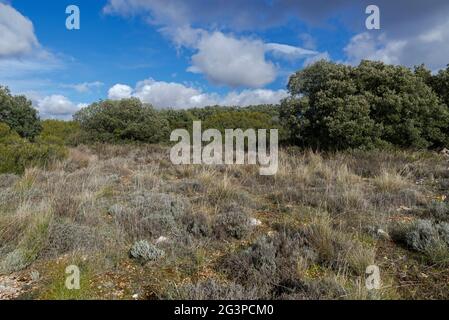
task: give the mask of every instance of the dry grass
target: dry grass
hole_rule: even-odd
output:
[[[199,298],[234,299],[249,298],[289,299],[377,299],[409,297],[409,292],[402,287],[403,261],[396,256],[407,256],[417,272],[434,273],[435,284],[449,275],[447,269],[429,265],[422,255],[380,236],[378,230],[389,231],[391,225],[424,217],[448,222],[447,203],[441,200],[449,178],[446,160],[429,153],[394,152],[390,153],[366,152],[322,154],[294,149],[281,150],[279,170],[276,176],[259,176],[257,166],[173,166],[168,159],[169,149],[157,146],[122,146],[98,145],[71,149],[68,159],[45,170],[30,168],[20,177],[0,175],[0,273],[40,271],[43,279],[32,297],[72,298],[60,282],[63,262],[75,257],[90,274],[86,290],[76,297],[129,298],[135,293],[148,298]],[[144,239],[167,254],[142,266],[129,260],[127,254],[134,242]],[[381,266],[383,288],[375,292],[367,290],[364,284],[365,268],[373,264]],[[417,297],[435,296],[429,283]],[[92,288],[105,285],[106,280],[108,290],[91,292]],[[251,226],[250,220],[259,219],[261,224]],[[447,297],[444,290],[440,290],[437,297]]]

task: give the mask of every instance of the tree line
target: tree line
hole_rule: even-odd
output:
[[[291,76],[287,87],[290,95],[278,105],[261,105],[246,107],[225,107],[215,106],[182,110],[167,109],[159,110],[134,98],[116,101],[106,100],[93,103],[75,114],[72,121],[40,120],[38,113],[26,96],[13,96],[7,88],[0,86],[0,163],[9,163],[0,172],[13,171],[14,163],[23,163],[16,171],[22,171],[27,162],[35,161],[35,157],[45,159],[63,157],[63,145],[99,143],[169,143],[170,133],[175,129],[183,128],[191,130],[193,121],[201,120],[203,128],[230,129],[279,129],[280,143],[318,150],[333,151],[351,149],[390,148],[434,149],[449,146],[449,67],[434,74],[422,64],[412,69],[402,66],[396,66],[374,61],[362,61],[357,67],[322,60],[301,70]],[[22,150],[36,150],[25,154],[21,159]]]

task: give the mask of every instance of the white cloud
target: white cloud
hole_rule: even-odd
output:
[[[115,85],[109,89],[108,94],[108,98],[114,100],[118,100],[128,98],[130,98],[132,94],[133,90],[130,86],[125,85],[121,84],[117,84]]]
[[[280,101],[288,96],[288,92],[285,90],[279,90],[275,91],[266,89],[256,89],[254,90],[244,90],[240,93],[236,92],[231,92],[226,95],[223,99],[221,105],[232,106],[245,106],[261,104],[278,104]]]
[[[306,57],[314,56],[319,54],[319,52],[298,47],[283,44],[275,43],[267,43],[265,46],[267,51],[273,52],[276,56],[289,59],[290,60],[294,60]]]
[[[191,59],[191,65],[187,70],[193,73],[203,74],[210,81],[215,84],[233,87],[241,87],[260,88],[274,81],[278,75],[279,71],[275,64],[266,57],[266,53],[272,53],[272,57],[293,60],[309,58],[319,55],[319,52],[279,43],[265,43],[259,39],[241,37],[239,38],[219,31],[211,32],[201,29],[194,29],[188,26],[174,28],[168,27],[161,29],[163,33],[171,39],[178,49],[184,47],[196,50],[196,52]]]
[[[41,98],[37,98],[37,102],[35,104],[42,118],[49,118],[70,119],[73,114],[88,104],[78,104],[74,103],[64,96],[60,95],[52,95]]]
[[[20,56],[20,55],[27,54],[33,51],[34,49],[39,47],[39,44],[34,32],[33,23],[9,5],[0,3],[0,58]]]
[[[356,35],[352,38],[349,43],[344,49],[348,60],[347,62],[351,64],[358,64],[362,59],[371,60],[378,60],[390,64],[400,64],[400,56],[407,43],[406,41],[390,41],[382,34],[376,37],[367,32]]]
[[[421,0],[377,0],[376,4],[381,8],[381,30],[365,34],[364,21],[352,17],[359,15],[362,20],[365,16],[365,8],[373,2],[369,0],[342,0],[338,1],[320,0],[285,0],[269,1],[249,0],[245,1],[235,0],[188,0],[109,0],[105,12],[126,16],[133,14],[145,16],[150,23],[175,28],[193,25],[204,28],[224,28],[234,31],[267,29],[278,26],[283,27],[288,26],[288,22],[295,18],[309,26],[313,27],[329,25],[333,27],[343,26],[356,35],[346,47],[347,62],[356,63],[362,59],[376,59],[391,63],[399,63],[409,66],[424,63],[434,70],[445,67],[448,62],[449,44],[449,0],[432,0],[431,4]],[[301,34],[300,38],[305,48],[315,50],[314,38],[307,34]],[[184,39],[188,35],[192,40],[192,34],[183,34]]]
[[[254,88],[263,86],[275,80],[277,73],[275,65],[271,62],[265,59],[265,46],[260,40],[239,39],[229,36],[217,31],[206,35],[201,38],[197,46],[198,52],[192,56],[192,66],[188,68],[188,71],[196,73],[202,73],[212,82],[218,84],[224,84],[232,87],[245,86]]]
[[[437,25],[432,28],[424,29],[420,32],[396,35],[391,35],[387,33],[382,33],[379,35],[367,32],[358,34],[352,38],[344,50],[346,54],[348,63],[353,64],[357,64],[361,59],[378,60],[391,64],[402,64],[410,67],[424,63],[432,70],[435,71],[445,67],[449,61],[448,59],[449,45],[449,20]]]
[[[266,43],[257,39],[237,36],[219,31],[210,31],[199,28],[192,28],[192,22],[204,11],[204,15],[213,21],[211,14],[219,17],[228,15],[239,24],[250,20],[255,16],[253,12],[267,5],[258,1],[254,2],[220,1],[173,1],[115,0],[110,0],[103,10],[107,13],[127,16],[135,14],[140,14],[146,17],[148,22],[162,26],[159,30],[173,42],[178,50],[184,47],[197,51],[191,56],[191,65],[187,71],[204,75],[213,84],[230,86],[234,88],[239,87],[261,88],[275,80],[279,74],[279,69],[272,60],[278,58],[292,60],[303,59],[318,54],[318,52],[285,44],[275,43]],[[266,53],[273,53],[270,57],[266,57]]]
[[[161,108],[170,107],[178,109],[183,108],[190,108],[198,106],[203,106],[215,104],[215,99],[210,95],[202,93],[199,89],[188,87],[182,84],[170,82],[155,81],[151,79],[149,80],[145,80],[138,83],[134,92],[133,95],[142,101]]]
[[[80,93],[86,93],[96,88],[98,88],[104,85],[104,83],[99,81],[94,81],[96,82],[87,82],[76,84],[72,84],[62,85],[62,87],[67,88],[73,89]]]
[[[196,107],[202,107],[210,105],[235,106],[245,106],[259,104],[277,104],[282,99],[288,96],[287,90],[280,90],[276,91],[265,89],[248,89],[240,92],[232,91],[225,95],[220,95],[216,93],[206,93],[197,88],[187,86],[183,84],[171,82],[157,81],[150,79],[138,82],[134,90],[128,86],[124,86],[132,91],[125,97],[133,96],[139,98],[142,102],[149,103],[158,108],[165,108],[184,109]],[[113,99],[121,99],[118,96]]]

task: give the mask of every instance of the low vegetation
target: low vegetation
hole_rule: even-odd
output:
[[[47,169],[27,169],[22,176],[0,175],[1,218],[0,223],[0,273],[5,274],[18,273],[25,276],[37,271],[40,276],[31,290],[21,297],[66,299],[71,298],[130,299],[137,294],[140,299],[340,299],[447,298],[448,258],[448,201],[442,197],[449,179],[448,162],[443,156],[428,152],[377,152],[364,151],[322,154],[292,148],[282,149],[280,172],[274,177],[259,176],[257,166],[175,166],[167,162],[168,148],[155,146],[128,146],[99,145],[91,148],[83,146],[71,149],[67,159],[55,163]],[[64,266],[77,262],[82,267],[83,291],[75,294],[64,288]],[[381,268],[382,286],[380,290],[368,291],[365,287],[365,268],[373,263]]]

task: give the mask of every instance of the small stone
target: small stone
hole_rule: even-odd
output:
[[[134,294],[133,296],[132,294],[132,298],[137,300],[139,296],[138,294]]]
[[[253,226],[258,226],[262,225],[262,222],[260,220],[253,218],[251,218],[250,221],[250,225]]]

